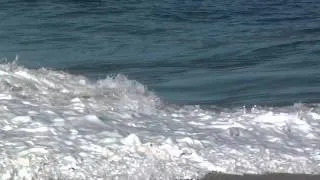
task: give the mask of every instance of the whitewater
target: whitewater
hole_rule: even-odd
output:
[[[320,108],[319,104],[296,104],[284,107],[263,107],[255,106],[249,107],[227,108],[212,105],[204,107],[193,105],[185,106],[170,104],[162,101],[157,95],[135,80],[131,80],[123,75],[113,75],[96,81],[90,80],[83,76],[44,68],[36,69],[29,69],[13,63],[1,63],[0,69],[0,179],[147,179],[175,179],[200,178],[210,171],[217,171],[237,174],[250,173],[284,172],[293,173],[320,173]]]

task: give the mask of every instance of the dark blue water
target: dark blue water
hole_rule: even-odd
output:
[[[159,95],[165,101],[178,104],[195,104],[224,106],[261,105],[269,105],[273,106],[288,105],[298,102],[309,103],[320,103],[320,1],[316,0],[198,0],[180,0],[160,1],[138,0],[128,1],[112,0],[6,0],[0,4],[0,57],[12,59],[19,54],[18,64],[30,68],[46,67],[74,74],[84,75],[93,80],[103,78],[110,74],[124,74],[130,79],[137,80]]]

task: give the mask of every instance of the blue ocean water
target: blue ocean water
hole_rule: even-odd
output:
[[[228,173],[264,173],[268,172],[320,174],[320,152],[320,95],[320,2],[315,0],[167,0],[161,1],[131,0],[2,0],[0,4],[0,179],[197,179],[209,172],[216,171]]]
[[[19,56],[18,64],[31,69],[43,67],[86,76],[93,80],[102,79],[111,74],[122,74],[143,84],[158,95],[162,100],[174,104],[192,104],[226,106],[261,105],[275,106],[290,105],[294,103],[320,103],[320,73],[320,2],[315,0],[226,0],[222,1],[196,0],[147,1],[143,0],[118,1],[110,0],[4,0],[0,6],[0,57],[12,59],[17,55]]]

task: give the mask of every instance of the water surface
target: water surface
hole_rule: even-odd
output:
[[[256,0],[252,1],[210,1],[206,0],[194,1],[118,1],[95,0],[89,1],[68,1],[58,0],[32,1],[12,0],[1,3],[0,12],[0,39],[0,56],[10,58],[19,55],[19,64],[32,68],[46,67],[86,76],[93,79],[105,78],[109,74],[123,74],[144,84],[167,102],[179,104],[213,104],[221,106],[264,105],[288,105],[298,102],[310,103],[319,101],[319,61],[320,51],[319,2],[314,0],[288,1],[271,0],[267,1]]]

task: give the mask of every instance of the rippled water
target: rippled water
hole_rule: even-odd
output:
[[[53,68],[87,76],[94,79],[102,78],[111,73],[121,73],[146,85],[163,99],[172,103],[185,104],[214,104],[222,106],[237,106],[258,104],[263,105],[288,105],[298,102],[319,102],[319,53],[320,48],[319,37],[319,2],[314,0],[288,1],[271,0],[239,1],[181,1],[177,0],[156,2],[144,1],[107,1],[103,0],[83,1],[65,1],[61,0],[33,1],[12,0],[2,3],[0,10],[0,53],[1,57],[13,58],[16,54],[20,56],[19,63],[30,68],[42,67]]]
[[[0,57],[4,59],[0,63],[0,179],[116,179],[173,179],[198,178],[211,171],[219,171],[231,173],[263,173],[268,172],[319,173],[320,155],[319,147],[320,127],[318,122],[320,118],[319,98],[320,54],[320,3],[314,0],[224,1],[156,1],[58,0],[6,0],[0,4]]]

